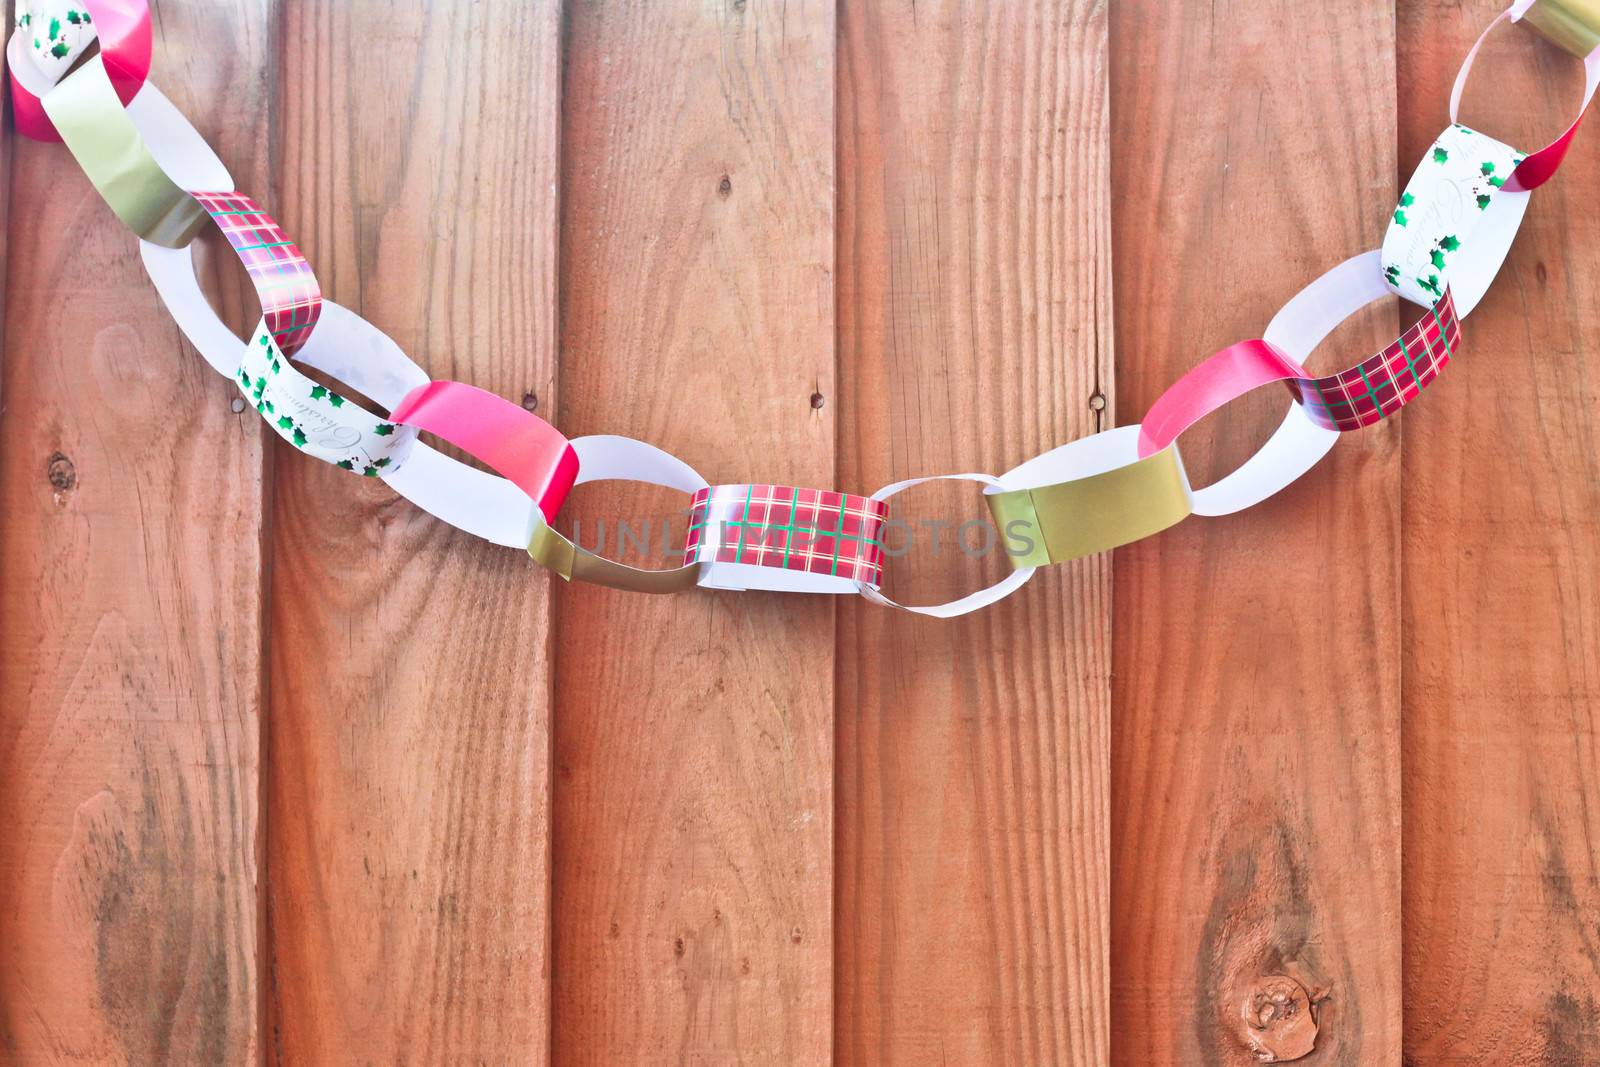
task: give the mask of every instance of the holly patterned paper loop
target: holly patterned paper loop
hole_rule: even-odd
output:
[[[51,82],[58,81],[96,39],[90,11],[80,0],[17,0],[16,22],[29,44],[29,54],[36,68]]]
[[[149,10],[145,0],[18,0],[16,27],[6,47],[15,125],[21,135],[41,141],[61,140],[53,122],[44,110],[40,99],[72,69],[95,41],[99,42],[100,56],[117,97],[125,105],[130,104],[148,77],[152,53],[152,34]]]
[[[276,433],[301,451],[343,469],[369,477],[393,472],[401,466],[415,442],[417,430],[376,416],[335,391],[296,370],[274,340],[264,319],[254,334],[235,377],[236,385]]]
[[[1510,176],[1525,156],[1518,150],[1460,124],[1453,124],[1437,137],[1409,181],[1391,218],[1382,249],[1382,264],[1387,285],[1400,296],[1429,308],[1441,299],[1455,266],[1469,254],[1464,250]],[[1499,267],[1498,259],[1492,265],[1491,273]]]

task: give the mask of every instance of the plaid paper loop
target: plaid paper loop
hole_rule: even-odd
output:
[[[268,330],[284,354],[291,356],[304,345],[321,313],[321,290],[306,259],[277,223],[246,195],[235,192],[190,192],[212,217],[242,261],[258,293]]]
[[[1412,401],[1448,364],[1462,336],[1451,293],[1448,289],[1421,319],[1384,350],[1356,366],[1319,379],[1289,379],[1288,386],[1313,422],[1326,428],[1341,431],[1355,430],[1375,423]]]
[[[872,498],[835,492],[770,485],[722,485],[699,490],[692,499],[684,561],[739,563],[836,576],[877,586],[882,576],[883,527],[888,515],[887,504]]]

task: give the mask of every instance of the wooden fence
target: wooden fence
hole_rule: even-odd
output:
[[[144,278],[130,239],[59,146],[17,140],[4,137],[4,329],[0,396],[0,1059],[6,1063],[794,1065],[1251,1064],[1251,1044],[1296,1057],[1315,1019],[1314,1065],[1600,1065],[1600,224],[1596,130],[1534,202],[1501,282],[1467,324],[1464,354],[1417,407],[1347,440],[1311,474],[1264,505],[1045,573],[1001,606],[953,623],[913,618],[851,599],[700,593],[661,599],[553,583],[522,554],[474,542],[369,481],[291,454],[183,342]],[[1256,335],[1281,303],[1325,268],[1379,243],[1400,182],[1443,124],[1451,77],[1496,0],[935,0],[496,0],[163,0],[154,77],[303,247],[329,295],[382,327],[434,375],[492,388],[578,433],[627,433],[674,451],[716,482],[756,479],[865,491],[912,474],[1005,469],[1055,444],[1138,417],[1169,381],[1222,344]],[[1514,27],[1487,50],[1463,120],[1530,147],[1559,128],[1582,83],[1575,61]],[[1208,482],[1260,443],[1285,398],[1267,390],[1184,437],[1191,477]],[[1397,306],[1386,303],[1336,332],[1314,366],[1344,365],[1398,333]],[[212,247],[206,285],[241,332],[256,315],[243,274]],[[586,519],[670,503],[664,495],[580,488],[572,513]],[[993,575],[949,556],[920,567],[923,593]],[[979,515],[975,487],[940,500]]]

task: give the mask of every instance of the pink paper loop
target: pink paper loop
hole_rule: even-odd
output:
[[[1574,140],[1587,108],[1600,84],[1600,49],[1596,49],[1583,59],[1586,81],[1583,99],[1577,116],[1563,133],[1548,145],[1527,155],[1508,178],[1503,188],[1507,191],[1530,191],[1549,180],[1558,170]],[[1451,122],[1455,124],[1468,75],[1477,56],[1489,34],[1503,21],[1520,19],[1527,5],[1513,5],[1490,23],[1470,49],[1459,71],[1451,93],[1449,112]]]
[[[433,381],[417,387],[403,397],[390,416],[394,422],[430,432],[478,458],[523,490],[537,505],[548,523],[554,520],[575,481],[580,463],[570,441],[549,423],[512,402],[480,388],[454,381]]]
[[[1309,377],[1301,366],[1276,346],[1264,340],[1256,339],[1234,344],[1212,355],[1175,382],[1154,402],[1142,420],[1138,448],[1139,458],[1151,456],[1167,447],[1188,428],[1233,400],[1260,386],[1289,379]]]
[[[84,0],[95,30],[103,63],[113,86],[124,105],[128,104],[143,86],[149,74],[152,58],[152,28],[147,0]],[[61,138],[43,108],[40,98],[23,85],[13,69],[9,71],[15,125],[18,133],[35,140],[59,142]]]

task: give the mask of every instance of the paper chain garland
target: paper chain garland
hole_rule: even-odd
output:
[[[992,603],[1024,584],[1039,566],[1071,560],[1154,534],[1190,516],[1227,515],[1265,500],[1311,469],[1343,433],[1379,422],[1422,394],[1460,349],[1461,326],[1497,274],[1520,225],[1531,191],[1556,173],[1600,80],[1600,7],[1591,0],[1518,0],[1492,22],[1468,54],[1451,92],[1450,120],[1405,186],[1381,249],[1352,258],[1312,282],[1276,315],[1261,338],[1225,347],[1183,376],[1156,400],[1142,422],[1070,442],[1000,475],[958,474],[896,482],[869,497],[776,485],[712,485],[686,464],[649,444],[609,435],[573,439],[511,402],[464,383],[433,380],[372,324],[323,297],[309,263],[273,219],[234,185],[226,169],[192,126],[149,81],[151,29],[147,0],[34,0],[22,3],[6,52],[17,131],[39,140],[63,140],[112,210],[140,237],[142,260],[162,299],[191,343],[292,447],[354,473],[378,478],[439,519],[498,544],[519,547],[563,577],[652,593],[710,587],[856,593],[892,606],[878,589],[887,553],[890,497],[929,480],[979,482],[1013,569],[1000,583],[949,604],[905,609],[946,618]],[[1584,62],[1587,81],[1578,120],[1544,150],[1525,154],[1455,121],[1466,77],[1486,36],[1507,20],[1523,21]],[[647,482],[692,494],[683,565],[662,571],[631,567],[585,551],[551,526],[575,483],[618,479]],[[1176,446],[1184,429],[1247,391],[1284,382],[1293,401],[1281,427],[1251,459],[1210,487],[1192,488]],[[198,286],[189,245],[209,220],[220,228],[243,263],[261,300],[264,318],[246,343],[216,317]],[[1425,307],[1424,315],[1387,348],[1335,374],[1313,377],[1301,364],[1343,319],[1392,292]],[[450,459],[416,439],[425,429],[487,463],[501,478]],[[321,371],[387,408],[388,416],[372,412],[297,369],[295,363]]]

